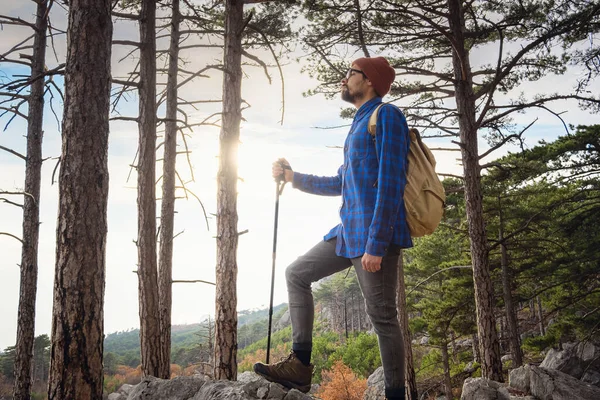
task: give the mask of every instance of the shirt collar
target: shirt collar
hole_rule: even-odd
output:
[[[358,120],[363,118],[366,114],[370,115],[377,106],[378,105],[382,102],[382,98],[377,96],[364,103],[357,111],[354,120]]]

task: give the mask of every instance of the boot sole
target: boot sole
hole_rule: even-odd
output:
[[[255,370],[254,372],[260,376],[271,382],[278,383],[290,389],[296,389],[304,393],[308,393],[311,389],[311,385],[299,385],[289,381],[277,379],[265,374]]]

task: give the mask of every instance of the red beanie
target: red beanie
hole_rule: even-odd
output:
[[[377,94],[381,97],[385,96],[389,92],[391,85],[394,81],[395,77],[395,71],[384,57],[377,57],[373,58],[362,58],[356,59],[353,63],[361,69],[365,75],[371,82]]]

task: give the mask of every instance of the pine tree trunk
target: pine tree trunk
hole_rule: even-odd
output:
[[[506,245],[504,241],[503,214],[502,216],[501,204],[499,204],[500,208],[500,229],[499,240],[501,244],[501,259],[502,273],[503,291],[505,306],[506,318],[508,330],[508,336],[511,354],[512,356],[512,367],[517,368],[521,366],[523,362],[523,355],[520,344],[520,339],[517,320],[513,300],[511,286],[511,276],[508,264],[508,255]]]
[[[409,319],[407,310],[406,291],[404,276],[404,272],[403,253],[401,252],[398,261],[398,278],[397,301],[397,307],[399,323],[402,330],[405,355],[405,380],[407,400],[418,400],[417,386],[412,350],[411,335],[409,327]]]
[[[443,372],[444,379],[443,383],[444,391],[447,400],[452,400],[453,396],[452,395],[452,388],[450,372],[449,359],[448,348],[448,344],[445,340],[441,345],[441,349],[443,366],[444,374]]]
[[[180,15],[179,10],[179,0],[172,0],[171,38],[169,53],[168,77],[166,95],[166,116],[163,167],[163,179],[161,213],[160,248],[159,257],[159,296],[160,318],[160,330],[162,357],[165,362],[170,365],[171,340],[172,279],[173,240],[174,224],[175,189],[177,145],[177,136],[178,130],[177,121],[178,84],[179,28]]]
[[[237,182],[238,178],[237,163],[241,116],[241,79],[242,75],[241,64],[241,41],[243,25],[243,0],[226,0],[225,11],[225,34],[223,96],[223,105],[222,126],[220,134],[220,150],[218,180],[217,215],[217,250],[216,283],[215,342],[214,379],[236,380],[237,375],[237,252],[238,239],[237,224],[238,220],[237,209]]]
[[[464,174],[466,210],[468,218],[468,225],[473,272],[475,293],[477,322],[482,362],[482,376],[499,382],[503,382],[499,345],[494,315],[493,285],[490,276],[486,234],[483,213],[480,167],[478,157],[478,140],[475,116],[475,100],[469,56],[469,52],[465,46],[465,31],[464,12],[461,0],[448,0],[449,8],[449,22],[451,34],[454,42],[452,55],[455,77],[455,97],[457,106]]]
[[[109,124],[111,44],[112,37],[111,0],[71,0],[69,4],[69,16],[62,143],[62,149],[59,186],[59,206],[53,312],[51,363],[48,394],[49,400],[96,400],[102,398],[103,384],[103,312],[105,277],[105,258],[107,227],[108,169],[107,160]]]
[[[163,378],[169,378],[169,364],[166,365],[161,352],[161,345],[157,272],[156,233],[156,192],[155,188],[156,138],[156,55],[155,22],[156,0],[142,0],[140,16],[140,65],[139,108],[139,162],[137,167],[138,177],[138,258],[140,334],[142,374]]]
[[[22,255],[20,270],[20,290],[17,326],[17,339],[15,351],[15,376],[13,394],[15,400],[30,400],[32,376],[31,377],[34,341],[35,323],[35,308],[37,292],[39,225],[39,214],[42,156],[44,97],[44,89],[45,79],[41,78],[31,84],[28,103],[27,153],[24,190],[28,195],[24,196],[23,214]],[[31,73],[32,78],[44,74],[46,46],[47,17],[48,3],[44,0],[37,3],[36,30],[34,40]]]

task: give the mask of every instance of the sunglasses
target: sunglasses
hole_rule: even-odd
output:
[[[365,79],[369,79],[363,71],[351,68],[349,68],[346,75],[345,79],[347,80],[352,76],[357,73],[362,74]]]

